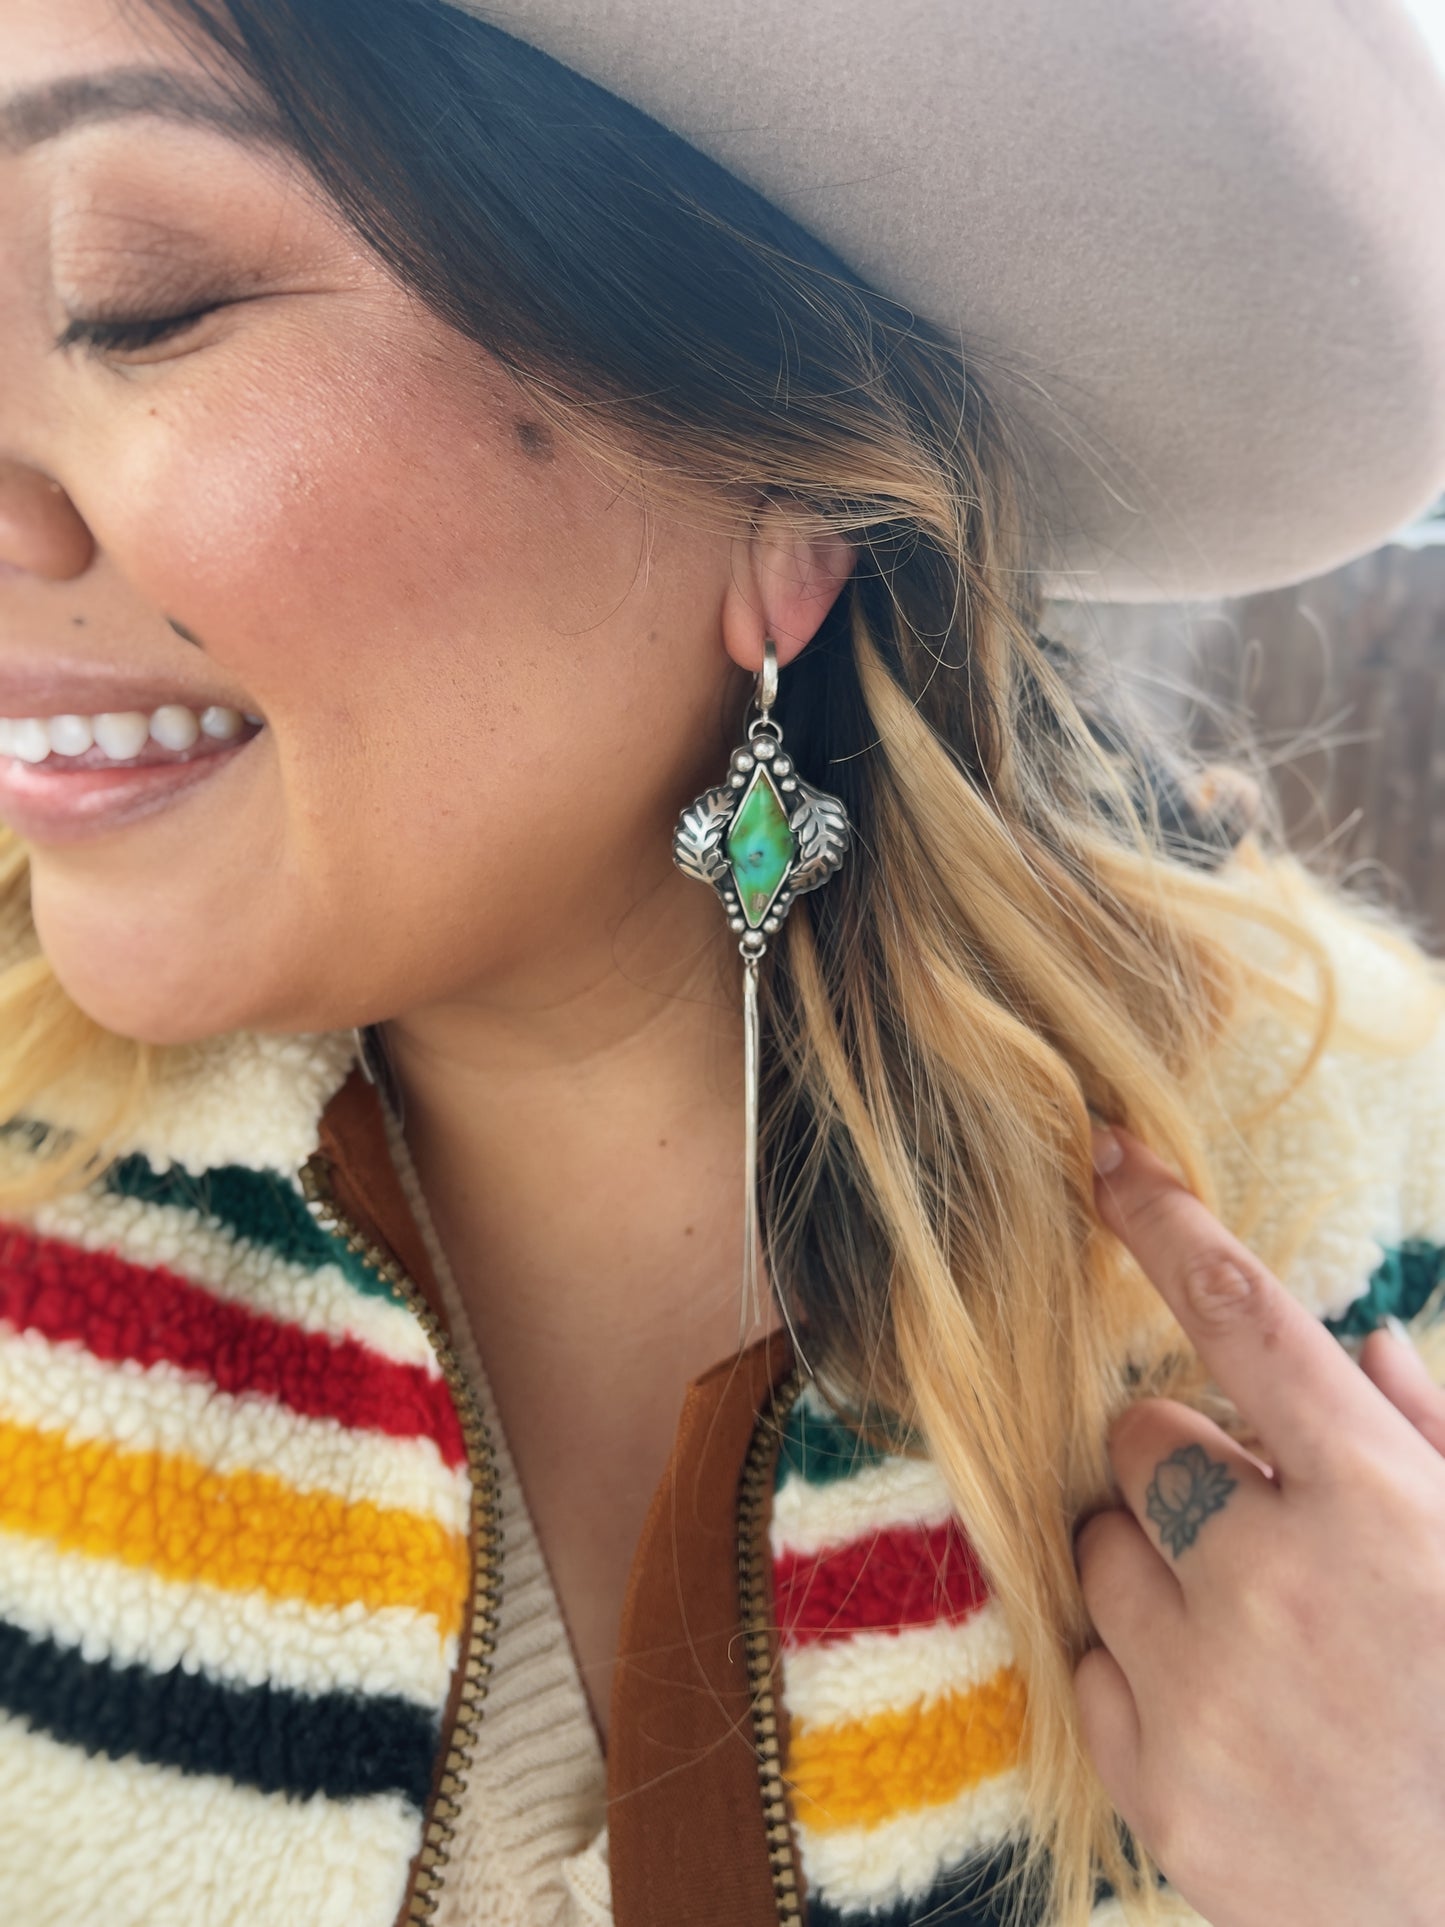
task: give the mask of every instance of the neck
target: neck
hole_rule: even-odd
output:
[[[698,941],[668,945],[668,954],[691,959],[660,979],[606,948],[590,975],[576,970],[566,991],[535,981],[528,996],[457,998],[388,1024],[385,1038],[404,1106],[405,1136],[476,1337],[524,1489],[564,1604],[598,1725],[605,1726],[606,1687],[629,1554],[672,1444],[682,1393],[690,1379],[737,1348],[742,1279],[744,1134],[740,963],[713,904],[697,893],[706,916]]]
[[[736,955],[714,953],[678,987],[658,989],[608,971],[562,1005],[524,1012],[461,999],[387,1025],[387,1045],[403,1100],[406,1134],[434,1215],[446,1242],[485,1357],[504,1335],[608,1360],[674,1346],[689,1331],[716,1356],[736,1342],[742,1262],[743,1146],[741,983]]]

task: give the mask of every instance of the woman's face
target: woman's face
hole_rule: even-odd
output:
[[[0,718],[233,711],[261,726],[213,715],[194,748],[145,749],[164,766],[91,769],[0,754],[0,813],[31,842],[34,912],[42,943],[71,996],[106,1025],[159,1042],[244,1026],[308,1030],[372,1020],[482,984],[503,1001],[566,995],[566,971],[587,969],[629,904],[695,948],[718,921],[715,903],[671,870],[669,833],[677,807],[717,775],[728,698],[742,681],[718,641],[736,550],[715,516],[668,519],[539,424],[504,372],[395,285],[276,147],[156,113],[74,113],[88,97],[74,82],[142,68],[203,87],[203,72],[158,25],[120,16],[113,0],[6,0],[0,15],[0,74],[12,108],[0,126]],[[77,319],[167,317],[200,311],[199,321],[147,346],[55,345]],[[124,724],[83,760],[126,751]],[[159,732],[181,746],[192,726],[176,713]]]

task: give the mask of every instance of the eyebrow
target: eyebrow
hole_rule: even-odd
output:
[[[252,145],[285,145],[280,123],[261,104],[254,105],[175,70],[155,67],[117,68],[93,75],[76,75],[0,98],[0,153],[18,154],[83,125],[141,115],[218,129],[234,140]]]

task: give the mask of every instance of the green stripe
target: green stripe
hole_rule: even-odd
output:
[[[786,1420],[776,1466],[776,1485],[781,1486],[789,1477],[800,1477],[812,1485],[829,1485],[877,1465],[906,1448],[906,1437],[896,1421],[874,1418],[871,1429],[874,1434],[883,1431],[897,1441],[890,1453],[881,1443],[860,1433],[834,1413],[820,1409],[807,1392],[795,1402]]]
[[[839,1482],[880,1463],[891,1454],[822,1405],[817,1395],[810,1390],[796,1401],[785,1423],[775,1474],[778,1487],[791,1477],[819,1486]],[[1406,1321],[1418,1315],[1445,1278],[1445,1245],[1414,1238],[1388,1250],[1365,1289],[1344,1314],[1324,1322],[1337,1337],[1365,1336],[1389,1314]],[[891,1431],[897,1438],[896,1452],[906,1450],[906,1437],[899,1428],[876,1420],[874,1430]]]
[[[404,1306],[407,1300],[336,1237],[316,1222],[296,1187],[281,1175],[222,1165],[196,1177],[177,1167],[158,1174],[142,1155],[131,1155],[111,1166],[103,1183],[115,1195],[192,1212],[218,1226],[225,1234],[271,1253],[288,1263],[311,1271],[330,1264],[338,1268],[356,1291]]]
[[[1375,1329],[1386,1315],[1408,1320],[1419,1314],[1445,1275],[1445,1247],[1425,1240],[1405,1240],[1400,1246],[1387,1250],[1384,1259],[1372,1275],[1364,1293],[1340,1316],[1325,1321],[1328,1329],[1338,1337],[1361,1337]]]

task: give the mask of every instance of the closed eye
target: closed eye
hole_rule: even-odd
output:
[[[62,351],[77,347],[92,353],[121,352],[142,349],[180,334],[214,311],[213,307],[204,307],[182,314],[158,317],[73,317],[54,343],[54,347]]]

